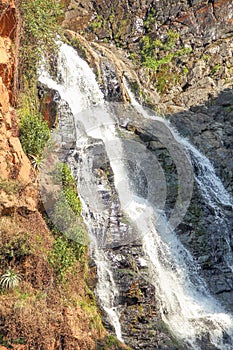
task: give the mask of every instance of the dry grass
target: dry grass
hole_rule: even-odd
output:
[[[24,217],[17,214],[10,216],[4,216],[0,218],[0,254],[4,252],[4,247],[13,245],[21,239],[24,243],[22,250],[17,256],[17,243],[12,257],[8,256],[5,262],[0,267],[1,274],[7,266],[11,266],[22,275],[23,279],[19,286],[13,290],[4,291],[0,292],[0,335],[4,340],[3,344],[11,344],[19,342],[24,344],[24,349],[46,349],[60,349],[61,345],[65,349],[95,349],[95,340],[104,337],[106,333],[103,328],[93,295],[86,286],[85,279],[87,272],[86,264],[77,262],[66,284],[58,284],[53,270],[48,262],[48,252],[52,249],[53,237],[48,230],[40,214],[36,212]]]

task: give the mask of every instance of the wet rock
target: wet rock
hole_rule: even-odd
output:
[[[105,97],[106,100],[109,101],[117,102],[121,102],[123,98],[122,92],[121,85],[118,75],[114,66],[110,61],[106,60],[102,60],[101,62],[101,66],[103,85],[103,90]]]
[[[92,229],[95,233],[98,240],[99,248],[104,250],[110,267],[113,272],[115,282],[119,291],[119,295],[115,301],[117,309],[120,311],[120,316],[122,331],[122,335],[127,345],[135,349],[141,349],[142,345],[151,350],[157,347],[163,349],[176,350],[180,349],[176,344],[164,326],[161,318],[160,307],[154,286],[149,282],[147,261],[143,253],[142,244],[134,227],[128,223],[121,211],[119,200],[114,183],[114,179],[113,175],[103,142],[100,140],[90,138],[87,142],[85,149],[85,157],[82,150],[77,148],[78,158],[78,162],[83,162],[88,161],[88,165],[93,171],[93,181],[99,190],[97,195],[91,202],[85,201],[91,213],[93,205],[97,206],[102,216],[102,219],[98,216],[96,231],[94,220]],[[85,189],[85,172],[79,174],[79,192],[82,196]],[[112,333],[113,330],[103,309],[104,326]],[[77,164],[70,158],[73,170],[78,172]]]
[[[112,251],[108,251],[109,260],[111,261],[115,277],[120,293],[119,302],[121,313],[121,317],[122,335],[128,345],[134,349],[140,349],[143,347],[150,350],[157,348],[173,350],[181,348],[176,346],[171,336],[167,334],[160,316],[160,307],[158,303],[155,288],[150,284],[147,272],[147,266],[146,261],[143,257],[143,252],[140,244],[131,243],[126,246],[118,247]]]
[[[58,108],[57,103],[60,99],[60,97],[57,91],[49,89],[46,88],[43,84],[39,83],[38,84],[38,94],[40,101],[40,111],[44,118],[48,123],[49,128],[51,129],[56,127],[58,123]]]
[[[183,234],[182,226],[179,227],[180,236],[184,243],[196,258],[202,268],[202,273],[206,280],[212,293],[230,310],[232,309],[231,295],[233,291],[232,286],[233,276],[229,267],[232,263],[232,229],[233,219],[232,210],[226,206],[219,204],[219,210],[223,210],[224,214],[221,219],[216,219],[216,212],[211,205],[205,204],[197,186],[195,189],[188,213],[185,218],[184,223],[192,223],[193,228],[188,228],[189,236]],[[216,172],[222,181],[229,193],[233,194],[233,181],[232,176],[233,170],[232,155],[232,136],[229,132],[232,128],[232,120],[229,116],[233,107],[232,90],[227,89],[220,94],[216,99],[209,100],[208,104],[198,106],[188,111],[170,117],[172,122],[183,136],[188,136],[192,143],[198,147],[210,160],[214,166]],[[224,240],[224,235],[229,235],[229,243]]]
[[[233,8],[231,0],[217,0],[209,2],[204,0],[191,2],[187,0],[183,1],[167,0],[150,2],[150,0],[133,2],[129,0],[120,1],[88,1],[72,0],[63,23],[66,28],[83,33],[88,40],[101,42],[111,50],[113,49],[113,44],[124,49],[134,57],[140,56],[142,48],[142,37],[146,35],[154,40],[159,40],[163,43],[170,32],[178,37],[171,52],[178,52],[183,50],[183,54],[179,54],[167,67],[155,72],[142,67],[137,58],[134,68],[138,75],[140,82],[139,97],[142,93],[148,106],[154,106],[163,113],[174,112],[202,103],[208,99],[209,95],[215,96],[224,89],[233,86],[231,70],[232,64],[233,41],[231,35],[233,24],[232,20]],[[125,59],[126,53],[119,50],[118,58]],[[161,59],[167,55],[167,51],[160,48]],[[115,91],[117,83],[113,77]],[[188,49],[193,52],[184,52],[184,49]],[[117,86],[117,95],[121,94]],[[107,42],[112,43],[107,46]]]
[[[219,95],[215,103],[220,106],[227,107],[232,107],[233,105],[233,91],[229,89],[230,90],[225,90],[224,93]]]

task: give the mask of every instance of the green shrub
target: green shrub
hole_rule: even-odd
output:
[[[58,24],[62,17],[63,13],[61,2],[54,0],[21,0],[19,3],[19,8],[22,18],[21,43],[20,66],[22,73],[30,80],[36,77],[36,73],[37,65],[40,60],[42,55],[53,55],[56,49],[55,38],[56,40],[58,34],[61,34],[61,26]]]
[[[61,183],[62,183],[62,189],[64,196],[72,210],[77,216],[81,216],[82,207],[81,204],[77,191],[77,185],[67,164],[63,163],[58,163],[55,173],[55,180]]]
[[[86,234],[86,230],[83,223],[82,219],[75,214],[65,197],[63,192],[61,193],[56,203],[52,219],[55,225],[58,229],[57,232],[64,235],[71,240],[77,242],[80,246],[85,245],[87,241]]]
[[[57,261],[57,274],[59,279],[63,281],[66,274],[69,272],[73,265],[73,261],[80,261],[86,252],[88,242],[86,229],[81,214],[82,209],[80,200],[78,196],[76,183],[68,166],[63,163],[58,163],[54,176],[55,182],[61,186],[61,190],[58,196],[53,213],[50,213],[50,218],[49,225],[56,238],[52,255],[51,254],[50,261],[53,267]],[[63,253],[68,255],[68,261],[62,258]],[[59,257],[56,259],[56,254]]]
[[[90,23],[90,27],[94,32],[97,29],[101,28],[103,25],[103,21],[104,21],[102,16],[101,15],[97,15],[95,19]]]
[[[140,49],[129,56],[134,62],[135,64],[143,67],[148,68],[148,75],[151,81],[156,87],[159,92],[164,93],[172,86],[178,83],[180,76],[182,72],[182,66],[178,68],[178,58],[185,55],[189,54],[193,49],[178,46],[179,34],[169,29],[166,36],[163,40],[159,39],[155,39],[151,34],[147,34],[143,36],[140,40]],[[151,20],[155,20],[154,13],[151,12],[151,15],[146,23],[150,26]],[[150,31],[148,26],[147,31],[148,33]],[[183,72],[187,74],[187,69]]]
[[[31,251],[31,248],[28,241],[28,235],[16,235],[11,241],[6,243],[0,247],[0,264],[3,264],[4,261],[8,261],[8,262],[13,259],[19,259],[24,257],[30,255]]]
[[[108,346],[111,347],[114,345],[117,345],[118,343],[118,341],[115,336],[111,335],[110,334],[107,338],[107,342],[106,340]]]
[[[52,251],[49,253],[48,260],[51,266],[54,268],[58,281],[62,283],[69,281],[69,274],[72,272],[76,272],[74,268],[76,264],[84,254],[86,251],[86,247],[74,241],[73,241],[62,235],[58,236],[54,242]]]
[[[100,313],[99,312],[94,294],[85,284],[85,297],[78,301],[78,303],[81,307],[84,312],[89,315],[90,321],[89,326],[90,330],[94,329],[99,331],[100,333],[104,330]],[[91,298],[89,298],[90,294],[91,292]]]
[[[59,237],[55,240],[53,245],[53,249],[50,253],[49,258],[49,262],[54,269],[59,281],[64,282],[68,280],[68,276],[76,262],[76,257],[72,247],[70,247],[69,243],[66,238],[61,236],[62,237]]]
[[[163,42],[158,39],[153,40],[152,38],[147,35],[143,37],[141,41],[142,49],[140,53],[140,57],[142,65],[155,71],[161,66],[165,64],[169,63],[175,58],[191,52],[189,48],[182,48],[177,50],[173,50],[179,37],[178,34],[171,31],[169,31],[166,40]]]
[[[44,148],[50,137],[50,130],[47,121],[43,121],[41,114],[37,112],[32,112],[32,113],[24,115],[20,123],[20,140],[24,151],[27,155],[31,155],[35,157],[42,156]]]

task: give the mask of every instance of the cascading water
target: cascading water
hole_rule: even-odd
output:
[[[200,189],[202,196],[207,204],[207,205],[211,207],[214,211],[215,218],[214,223],[216,230],[221,230],[225,243],[226,248],[224,254],[224,259],[227,265],[233,273],[233,262],[232,239],[230,230],[231,228],[224,211],[226,207],[233,209],[233,199],[225,189],[221,181],[217,176],[213,167],[209,160],[187,141],[183,138],[182,143],[189,153],[193,165],[196,169],[195,179]]]
[[[98,270],[98,277],[97,294],[104,309],[107,313],[119,339],[122,339],[120,327],[119,314],[116,308],[116,301],[118,293],[108,259],[99,246],[99,237],[104,235],[105,209],[98,210],[98,205],[92,202],[98,201],[100,189],[93,182],[93,178],[91,174],[93,167],[87,156],[86,150],[89,146],[88,138],[103,140],[114,175],[114,181],[119,197],[122,210],[126,212],[129,221],[136,226],[142,241],[145,254],[147,258],[150,278],[158,292],[163,320],[167,323],[172,333],[186,344],[188,348],[197,350],[201,349],[200,341],[205,341],[222,350],[231,350],[233,342],[233,319],[223,309],[208,292],[206,285],[199,276],[197,267],[189,252],[185,249],[172,230],[168,229],[169,225],[164,215],[159,216],[150,202],[139,196],[138,192],[133,187],[126,170],[124,150],[121,139],[116,130],[115,121],[104,102],[103,96],[95,79],[94,74],[88,66],[77,54],[74,50],[66,45],[61,45],[58,63],[59,83],[50,78],[46,70],[41,70],[40,81],[49,87],[58,91],[62,99],[68,102],[73,114],[77,128],[77,142],[76,147],[81,160],[78,164],[79,168],[77,172],[79,181],[85,183],[80,187],[83,200],[83,215],[89,229],[92,251]],[[142,107],[134,103],[140,114],[144,115]],[[81,132],[81,123],[85,132]],[[91,190],[82,190],[90,186]],[[101,108],[94,108],[99,104]],[[91,209],[91,202],[94,208]]]
[[[215,219],[214,222],[215,230],[221,230],[221,235],[225,241],[224,258],[225,262],[233,273],[233,253],[232,246],[233,246],[230,226],[224,210],[227,206],[231,211],[233,208],[233,199],[224,187],[221,181],[216,174],[213,166],[207,157],[206,157],[198,150],[186,139],[181,137],[174,129],[169,122],[160,117],[153,115],[149,115],[145,109],[138,103],[131,90],[126,80],[124,78],[124,83],[131,100],[131,102],[140,113],[146,118],[157,120],[166,124],[169,129],[173,131],[174,136],[179,143],[186,149],[188,154],[189,154],[192,165],[195,170],[194,175],[195,180],[198,185],[202,196],[206,204],[214,210]]]
[[[161,297],[161,307],[166,309],[163,318],[175,335],[181,338],[194,349],[199,349],[198,342],[202,332],[210,334],[210,342],[219,348],[224,349],[231,349],[233,341],[233,322],[231,317],[225,314],[215,300],[208,294],[206,284],[199,276],[198,270],[189,252],[185,249],[171,230],[167,230],[167,223],[158,227],[155,223],[155,219],[148,221],[148,214],[146,221],[140,222],[141,228],[149,233],[142,236],[145,252],[150,258],[150,269],[152,279],[155,285],[159,286],[159,293]],[[210,202],[218,213],[217,201],[220,201],[222,204],[232,206],[232,200],[217,177],[209,160],[205,157],[184,139],[174,132],[168,123],[160,117],[148,114],[146,110],[137,102],[126,81],[124,83],[132,103],[138,111],[146,118],[152,119],[167,125],[172,132],[179,143],[185,146],[193,156],[198,167],[202,170],[195,178],[201,189],[204,197]],[[229,343],[224,346],[222,329],[228,329],[228,333],[230,337]]]
[[[46,68],[43,66],[40,72],[39,81],[51,89],[58,91],[62,99],[67,102],[71,110],[75,120],[77,128],[77,137],[80,142],[78,146],[81,147],[85,157],[85,147],[89,144],[86,135],[81,134],[77,124],[79,122],[78,117],[82,115],[82,111],[86,111],[94,107],[92,106],[104,104],[103,94],[101,92],[96,81],[95,76],[85,61],[82,60],[72,48],[67,45],[61,44],[58,60],[58,67],[59,83],[51,78]],[[90,209],[83,199],[83,216],[88,228],[91,244],[90,248],[97,267],[98,281],[96,288],[96,292],[101,305],[107,314],[110,322],[114,328],[118,339],[122,341],[121,330],[118,313],[115,304],[118,293],[107,258],[104,253],[99,248],[97,238],[95,234],[95,221],[98,220],[98,213],[90,213]],[[86,164],[82,161],[84,176],[90,187],[91,183],[91,169],[89,168],[88,159],[86,159]],[[92,120],[90,125],[85,125],[87,130],[92,128]],[[98,230],[101,231],[102,227],[100,223]],[[99,124],[93,124],[98,129]],[[91,196],[94,194],[88,191]],[[85,114],[83,116],[85,123]],[[80,193],[81,196],[86,194]],[[85,189],[85,186],[80,187]],[[98,196],[95,196],[96,201]],[[95,207],[98,205],[95,202]]]

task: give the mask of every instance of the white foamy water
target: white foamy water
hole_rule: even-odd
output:
[[[150,281],[156,288],[161,308],[162,317],[174,335],[188,345],[192,350],[205,350],[200,348],[198,341],[204,337],[209,342],[222,350],[232,350],[233,338],[233,320],[231,315],[227,314],[214,298],[209,294],[205,283],[199,276],[198,269],[191,255],[184,247],[169,226],[165,217],[161,215],[159,221],[154,210],[145,199],[137,196],[130,185],[130,180],[124,164],[124,151],[120,137],[116,131],[115,122],[104,103],[103,95],[98,86],[94,74],[87,64],[77,54],[73,49],[66,45],[61,45],[58,62],[59,84],[50,78],[45,70],[41,70],[40,81],[49,87],[58,91],[63,99],[69,104],[75,119],[77,127],[77,147],[82,148],[82,157],[85,158],[85,141],[82,145],[79,124],[83,125],[87,136],[103,140],[114,175],[114,181],[119,197],[122,209],[130,220],[137,228],[141,235],[143,247],[149,268]],[[116,303],[118,292],[109,261],[104,252],[99,249],[96,237],[102,233],[102,224],[104,217],[99,212],[93,213],[85,203],[90,203],[93,198],[98,198],[98,193],[90,193],[87,190],[86,195],[90,197],[85,199],[85,193],[81,193],[84,202],[83,207],[84,215],[90,234],[92,254],[97,266],[98,276],[97,295],[112,324],[119,339],[122,339],[119,314]],[[92,170],[86,158],[83,167],[83,176],[88,182],[89,174]],[[145,116],[143,108],[137,103],[133,103],[138,112]],[[98,105],[102,106],[98,109],[93,108]],[[171,134],[172,130],[166,126]],[[94,191],[96,187],[91,187]]]
[[[125,78],[124,83],[132,104],[140,114],[141,113],[145,118],[157,121],[167,126],[171,131],[177,142],[185,149],[195,171],[193,170],[195,180],[199,187],[202,196],[206,203],[214,210],[215,216],[215,223],[216,229],[222,231],[223,240],[225,241],[226,248],[224,254],[224,259],[227,265],[233,273],[233,253],[230,242],[231,242],[231,228],[227,221],[227,218],[221,206],[226,206],[233,209],[233,198],[226,190],[220,178],[216,174],[215,170],[209,159],[190,143],[186,138],[182,138],[171,125],[170,122],[154,114],[150,114],[139,104],[131,90]]]
[[[153,214],[148,220],[148,208],[144,207],[147,213],[147,218],[144,222],[140,222],[142,231],[146,226],[148,234],[143,236],[144,248],[145,252],[150,258],[150,269],[152,280],[159,291],[161,298],[161,308],[166,310],[162,314],[164,320],[169,326],[176,336],[184,339],[193,349],[199,349],[197,341],[203,334],[207,334],[212,344],[221,349],[229,350],[232,349],[233,339],[233,321],[232,316],[224,312],[224,311],[215,299],[208,293],[208,289],[205,283],[199,276],[198,269],[191,255],[182,245],[172,230],[167,230],[167,222],[163,223],[156,231],[155,226],[157,226]],[[132,104],[143,117],[162,123],[170,129],[174,137],[187,151],[193,164],[197,166],[199,171],[195,178],[200,188],[202,195],[209,205],[215,209],[216,220],[216,224],[222,223],[221,211],[219,204],[232,206],[232,199],[225,189],[220,179],[218,178],[210,161],[185,139],[181,138],[172,128],[166,120],[158,116],[149,114],[137,101],[125,80],[124,82]],[[232,252],[229,245],[230,254],[226,256],[228,266],[232,268]],[[223,340],[224,331],[226,331],[230,338],[229,342],[225,344]],[[227,232],[225,238],[227,242],[228,237]]]
[[[51,78],[47,70],[43,66],[40,72],[39,81],[51,89],[57,90],[63,100],[67,102],[75,119],[76,124],[78,141],[85,145],[85,140],[83,143],[83,136],[77,124],[80,120],[77,118],[80,116],[85,125],[86,129],[92,129],[94,125],[90,119],[91,115],[90,110],[95,106],[104,104],[103,94],[100,90],[96,81],[95,76],[85,61],[78,56],[75,50],[66,44],[62,44],[60,48],[58,60],[58,71],[59,83]],[[91,241],[90,248],[97,267],[98,281],[96,289],[96,293],[100,301],[101,305],[107,314],[110,322],[114,328],[117,338],[122,341],[121,328],[119,320],[119,314],[115,306],[116,297],[118,296],[118,291],[112,275],[111,269],[104,252],[99,250],[96,237],[93,234],[93,220],[88,208],[85,204],[85,197],[83,203],[84,219],[87,225]],[[88,175],[88,163],[84,170],[87,177]],[[98,120],[96,127],[98,130]],[[98,213],[95,214],[98,218]]]

